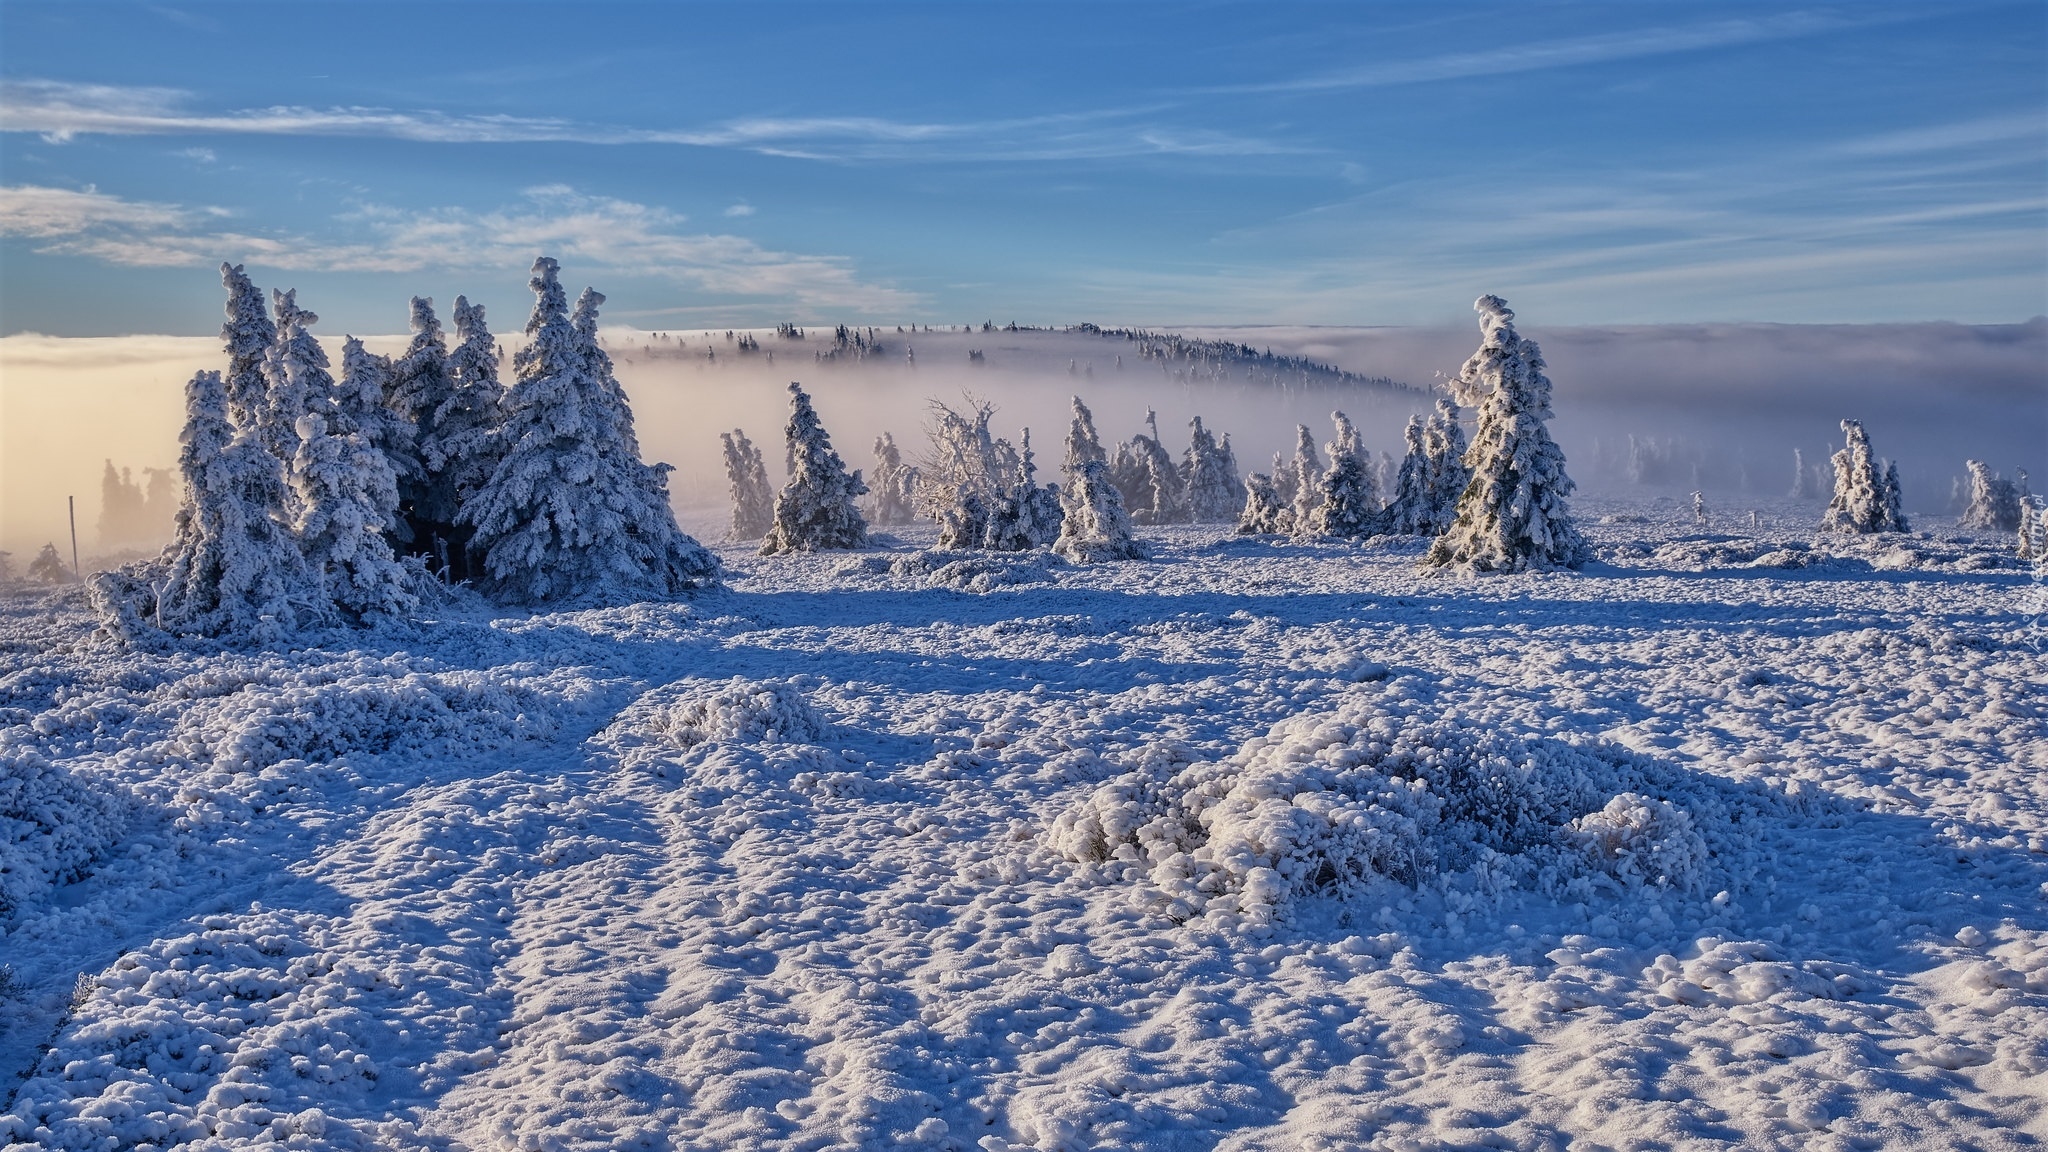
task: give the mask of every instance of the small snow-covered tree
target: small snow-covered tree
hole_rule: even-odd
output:
[[[27,576],[32,580],[47,584],[61,584],[73,582],[73,574],[61,557],[54,543],[50,542],[44,545],[27,569]]]
[[[1158,436],[1156,413],[1148,409],[1146,418],[1149,434],[1141,433],[1118,446],[1111,460],[1111,476],[1134,520],[1142,524],[1175,524],[1187,522],[1190,518],[1186,491],[1181,473]]]
[[[962,549],[983,547],[992,514],[1002,489],[1010,482],[1014,453],[989,430],[994,406],[969,397],[967,412],[960,412],[935,399],[929,402],[930,417],[925,428],[929,448],[920,469],[920,500],[924,513],[939,525],[941,548]]]
[[[150,542],[155,535],[148,514],[146,498],[141,487],[135,483],[129,468],[116,469],[111,460],[107,458],[102,478],[102,501],[98,529],[99,539],[103,548],[115,549],[131,547]]]
[[[398,485],[403,525],[394,525],[393,537],[410,542],[414,551],[433,559],[437,567],[448,563],[460,497],[449,463],[440,416],[457,393],[444,331],[430,299],[414,296],[409,303],[412,338],[406,350],[390,367],[386,406],[411,434],[404,442],[377,445],[388,454]]]
[[[762,556],[785,552],[859,548],[867,544],[866,526],[857,508],[857,498],[867,492],[858,469],[848,474],[807,394],[797,382],[790,385],[791,415],[785,431],[792,476],[775,499],[772,525],[760,548]]]
[[[396,560],[385,535],[396,516],[399,498],[395,474],[387,459],[358,432],[331,432],[321,414],[302,415],[296,430],[300,445],[291,470],[291,481],[298,494],[299,518],[297,528],[301,549],[330,602],[352,623],[367,623],[399,617],[417,607],[404,567]]]
[[[1377,529],[1380,501],[1373,471],[1354,425],[1342,411],[1331,413],[1337,431],[1334,440],[1326,446],[1332,464],[1322,477],[1320,498],[1307,523],[1297,527],[1305,535],[1344,538],[1354,538],[1372,535]]]
[[[1061,490],[1064,517],[1053,551],[1080,564],[1127,559],[1144,559],[1147,553],[1143,545],[1133,537],[1130,519],[1123,506],[1121,496],[1111,482],[1107,464],[1099,460],[1085,460],[1071,483]]]
[[[869,521],[878,526],[895,526],[911,523],[915,514],[919,473],[917,466],[905,463],[891,433],[885,431],[875,440],[874,449],[877,460],[872,481],[873,513]]]
[[[1993,471],[1981,461],[1969,460],[1966,464],[1969,480],[1968,503],[1958,522],[1961,527],[2008,532],[2018,529],[2021,503],[2018,487],[2012,481]]]
[[[1246,500],[1237,522],[1235,531],[1239,534],[1286,534],[1292,531],[1293,514],[1290,506],[1282,497],[1273,479],[1265,474],[1254,472],[1245,476]]]
[[[329,606],[305,560],[288,515],[283,465],[262,442],[260,426],[237,431],[232,425],[221,374],[203,370],[187,386],[187,423],[181,438],[180,471],[184,480],[185,502],[179,513],[177,539],[166,554],[161,583],[152,586],[152,603],[142,611],[173,634],[198,634],[237,642],[276,643],[304,626],[327,622]]]
[[[1412,414],[1404,430],[1406,451],[1394,481],[1392,495],[1387,505],[1383,526],[1388,533],[1399,535],[1435,535],[1435,530],[1423,531],[1423,525],[1428,517],[1430,497],[1430,463],[1425,442],[1425,425],[1420,414]]]
[[[418,442],[422,466],[443,477],[455,493],[457,515],[450,526],[444,567],[448,580],[463,581],[481,574],[480,557],[471,557],[469,544],[474,528],[460,520],[460,508],[488,483],[506,447],[499,434],[504,390],[498,378],[499,353],[482,305],[472,305],[460,294],[455,300],[456,346],[447,358],[452,391],[435,412],[435,436]]]
[[[408,475],[416,479],[421,475],[413,425],[386,403],[392,391],[394,364],[388,357],[368,351],[359,339],[351,335],[344,339],[340,380],[335,383],[331,397],[316,398],[310,408],[324,417],[330,433],[359,435],[370,449],[378,453],[391,470],[402,502]],[[400,542],[413,539],[402,506],[394,506],[383,518],[387,533]]]
[[[1578,567],[1589,552],[1565,501],[1575,487],[1565,471],[1565,457],[1548,432],[1551,386],[1538,345],[1515,331],[1512,312],[1501,298],[1487,294],[1475,302],[1483,334],[1481,347],[1465,362],[1453,386],[1459,395],[1479,396],[1477,433],[1464,459],[1472,474],[1459,501],[1454,523],[1434,541],[1425,561],[1430,566],[1460,568],[1469,571],[1518,571],[1530,568]]]
[[[1072,420],[1065,442],[1061,476],[1069,486],[1078,480],[1082,465],[1090,461],[1107,463],[1107,457],[1095,428],[1091,412],[1077,395],[1071,398]]]
[[[1834,491],[1822,520],[1823,530],[1855,534],[1906,530],[1903,518],[1896,515],[1896,485],[1888,487],[1885,474],[1880,470],[1861,421],[1844,419],[1841,424],[1846,437],[1845,447],[1833,454]]]
[[[774,491],[766,474],[764,456],[741,428],[729,433],[720,433],[732,507],[728,539],[735,542],[759,541],[772,526]]]
[[[263,366],[268,388],[257,422],[261,442],[287,467],[294,457],[298,446],[297,418],[325,404],[335,388],[328,357],[309,329],[320,320],[316,313],[297,307],[296,290],[272,290],[276,337]]]
[[[480,556],[487,583],[496,594],[514,602],[539,603],[561,600],[610,603],[669,596],[687,588],[716,582],[716,561],[676,528],[665,498],[656,503],[649,495],[650,471],[621,438],[622,425],[608,383],[593,376],[593,363],[569,319],[556,261],[542,256],[535,263],[530,284],[537,298],[527,329],[529,342],[515,357],[516,381],[505,395],[499,441],[504,452],[488,482],[464,501],[457,520],[475,527],[472,559]]]
[[[227,418],[235,429],[255,429],[261,421],[268,401],[269,383],[265,366],[279,335],[267,309],[264,293],[244,274],[242,265],[221,264],[222,281],[228,295],[225,307],[227,318],[221,333],[228,359],[224,385]]]
[[[1908,531],[1908,523],[1903,511],[1902,495],[1896,462],[1887,460],[1881,490],[1882,513],[1891,531]]]
[[[1315,519],[1322,499],[1322,484],[1324,469],[1318,454],[1312,433],[1306,425],[1298,423],[1296,452],[1289,467],[1292,508],[1292,525],[1295,532],[1306,532]]]
[[[1037,486],[1029,432],[1026,427],[1014,475],[1010,483],[995,493],[986,513],[982,547],[1000,551],[1023,551],[1045,546],[1056,539],[1064,518],[1057,486]]]
[[[1447,530],[1455,520],[1459,501],[1471,478],[1471,471],[1465,461],[1468,448],[1456,405],[1448,399],[1439,399],[1424,431],[1424,440],[1429,462],[1431,496],[1428,505],[1428,521],[1434,528],[1421,533],[1438,535]]]
[[[1227,447],[1228,435],[1220,445],[1198,415],[1190,421],[1190,443],[1183,455],[1180,470],[1191,520],[1198,523],[1231,522],[1245,504],[1245,490],[1236,470],[1234,457]]]
[[[1805,462],[1802,450],[1796,447],[1793,451],[1794,461],[1794,479],[1788,494],[1792,499],[1815,499],[1818,495],[1813,475]]]

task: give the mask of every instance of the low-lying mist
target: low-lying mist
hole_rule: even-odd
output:
[[[996,405],[995,431],[1015,441],[1028,426],[1044,479],[1054,478],[1073,394],[1089,403],[1105,442],[1141,432],[1149,408],[1168,447],[1180,450],[1192,416],[1230,437],[1243,470],[1266,470],[1274,452],[1291,451],[1297,422],[1330,439],[1329,411],[1341,407],[1359,424],[1369,448],[1399,458],[1407,415],[1428,410],[1437,375],[1452,376],[1479,341],[1474,328],[1206,328],[1177,330],[1406,382],[1408,390],[1222,364],[1144,358],[1137,340],[1086,331],[877,331],[881,351],[859,360],[815,358],[834,347],[829,328],[794,340],[763,329],[746,333],[759,349],[741,352],[740,333],[605,331],[647,455],[676,465],[671,492],[693,531],[714,531],[726,493],[717,433],[743,427],[778,472],[789,381],[804,383],[849,467],[871,468],[874,437],[891,431],[908,459],[921,455],[929,401],[961,405],[968,394]],[[1555,387],[1553,430],[1583,491],[1673,494],[1701,486],[1724,502],[1781,497],[1791,487],[1793,449],[1814,465],[1840,444],[1839,419],[1863,419],[1878,452],[1899,462],[1909,511],[1940,515],[1967,457],[2044,476],[2048,431],[2048,319],[2017,325],[1916,324],[1872,326],[1706,325],[1552,329],[1523,325],[1542,345]],[[76,496],[80,552],[89,560],[118,553],[124,542],[100,537],[102,475],[108,459],[134,475],[175,464],[184,383],[196,369],[224,366],[214,337],[57,338],[20,334],[0,339],[0,544],[20,565],[47,540],[68,554],[65,496]],[[402,351],[406,336],[365,338],[374,352]],[[324,341],[338,362],[340,336]]]

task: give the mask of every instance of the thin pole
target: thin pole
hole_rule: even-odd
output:
[[[69,511],[71,546],[74,563],[74,580],[82,580],[79,563],[78,554],[75,509],[75,496],[67,496],[67,504]]]

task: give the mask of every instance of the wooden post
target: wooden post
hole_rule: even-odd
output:
[[[75,509],[75,496],[67,496],[67,504],[69,512],[71,547],[74,563],[74,579],[82,582],[78,554]]]

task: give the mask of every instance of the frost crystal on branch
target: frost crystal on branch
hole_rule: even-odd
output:
[[[1475,571],[1518,571],[1530,568],[1578,567],[1589,552],[1570,514],[1566,499],[1575,486],[1565,473],[1563,453],[1547,433],[1551,387],[1537,343],[1519,336],[1513,325],[1514,314],[1500,297],[1487,295],[1475,302],[1483,333],[1482,346],[1467,360],[1453,386],[1454,395],[1479,397],[1477,432],[1464,460],[1472,475],[1459,500],[1454,522],[1433,542],[1426,564]]]
[[[856,499],[868,491],[858,470],[848,474],[800,383],[790,383],[791,415],[785,431],[791,478],[774,501],[773,523],[759,550],[763,556],[783,552],[860,548],[867,544],[866,526],[856,506]]]

